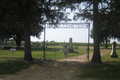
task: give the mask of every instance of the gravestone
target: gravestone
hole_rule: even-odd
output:
[[[69,40],[69,47],[68,51],[69,53],[73,53],[74,51],[73,50],[72,39],[71,37]]]
[[[116,53],[116,43],[115,40],[112,44],[112,50],[110,56],[114,58],[118,58],[118,55]]]
[[[41,47],[44,48],[44,43],[41,43]]]
[[[118,46],[120,50],[120,45],[118,45]]]
[[[37,43],[36,47],[37,51],[39,49],[39,45]]]
[[[12,52],[12,57],[14,57],[14,52],[17,50],[13,48],[11,48],[8,50]]]
[[[65,57],[66,59],[68,50],[67,48],[67,44],[66,46],[64,41],[63,49]]]

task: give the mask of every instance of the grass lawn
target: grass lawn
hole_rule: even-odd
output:
[[[60,59],[65,58],[64,52],[62,51],[62,47],[58,46],[54,47],[50,47],[46,49],[46,56],[48,59],[52,59],[56,60]],[[79,52],[77,53],[67,53],[67,57],[71,57],[81,55],[86,53],[86,47],[78,47],[78,50],[75,49],[73,50]],[[91,49],[91,51],[92,51],[92,50]],[[55,57],[56,57],[56,58],[55,59]]]
[[[27,68],[33,64],[21,61],[21,59],[10,58],[13,56],[13,53],[8,50],[0,50],[0,57],[11,57],[9,58],[0,58],[0,74],[14,74],[22,70],[23,69]],[[59,51],[63,48],[59,46],[53,46],[55,47],[50,47],[46,48],[46,57],[55,57],[55,50],[56,52],[56,57],[61,57],[59,58],[52,58],[50,59],[55,59],[53,60],[64,58],[64,56],[63,51]],[[35,58],[43,58],[43,50],[42,48],[38,50],[32,50],[32,57]],[[16,50],[14,53],[14,57],[16,57],[23,58],[24,56],[24,51],[22,50]],[[85,53],[86,53],[86,47],[79,47],[78,54],[76,55],[81,55]],[[73,53],[68,53],[68,57],[74,56],[77,54]]]
[[[78,70],[76,71],[80,74],[77,76],[75,76],[80,78],[80,80],[120,80],[120,57],[119,59],[120,55],[120,50],[118,49],[117,48],[116,52],[118,56],[118,58],[112,58],[111,59],[110,54],[105,55],[101,57],[103,64],[95,64],[89,63],[79,66],[78,65]],[[27,68],[32,65],[33,65],[32,63],[24,62],[19,59],[7,58],[0,58],[0,75],[3,74],[1,75],[8,74],[13,74],[17,73],[22,70]],[[32,53],[33,57],[37,58],[38,55],[38,59],[40,55],[42,58],[42,55],[43,51],[37,50],[36,50],[32,51]],[[20,51],[18,50],[14,53],[18,53],[16,54],[14,55],[20,57],[17,54],[18,54],[22,57],[24,52],[21,49]],[[49,51],[49,54],[53,54],[54,56],[54,48],[47,48],[49,49],[45,52],[48,53]],[[1,50],[0,53],[1,55],[2,53],[2,57],[5,53],[7,57],[8,55],[6,54],[10,53],[9,51],[5,50],[6,51],[2,50],[3,51],[1,54]],[[82,51],[83,50],[84,50],[83,53],[86,53],[86,50],[81,47],[80,50],[81,53]],[[56,49],[57,54],[59,51],[60,49],[61,51],[61,47],[60,47]],[[40,54],[41,52],[41,56]],[[10,54],[9,56],[11,56]]]
[[[118,49],[117,48],[116,53],[118,56],[118,58],[111,58],[110,55],[111,53],[105,55],[101,57],[101,60],[104,61],[120,61],[120,49]]]
[[[90,63],[86,65],[83,66],[85,67],[80,68],[80,72],[79,70],[80,74],[78,77],[82,78],[86,80],[120,80],[120,62],[105,62],[107,63],[103,62],[105,63],[99,65],[97,64],[92,64]]]
[[[63,47],[61,46],[48,46],[48,48],[46,48],[46,53],[45,51],[46,55],[47,60],[48,59],[52,59],[56,60],[60,59],[65,58],[64,53],[65,52],[61,51]],[[14,53],[9,51],[9,49],[7,50],[0,50],[0,57],[18,57],[23,58],[24,56],[24,50],[16,50]],[[32,57],[35,58],[43,58],[43,52],[44,54],[43,49],[44,48],[40,48],[37,50],[38,49],[33,50],[32,48]],[[75,53],[69,53],[68,52],[67,57],[72,57],[78,55],[76,56],[81,55],[86,53],[86,47],[80,47],[79,45],[78,49],[78,53],[77,54]],[[76,49],[73,50],[76,51]]]
[[[0,57],[24,57],[24,51],[22,50],[18,50],[14,52],[14,56],[12,51],[11,53],[9,50],[0,50]]]
[[[120,50],[118,49],[117,48],[116,52],[118,56],[118,58],[112,58],[110,57],[110,53],[105,55],[101,57],[101,59],[103,63],[101,64],[92,64],[90,63],[86,65],[80,69],[80,75],[78,77],[82,78],[86,80],[120,80]]]
[[[7,58],[0,58],[0,75],[8,74],[6,75],[11,74],[13,74],[17,73],[22,70],[27,68],[32,65],[32,63],[24,62],[19,59]]]

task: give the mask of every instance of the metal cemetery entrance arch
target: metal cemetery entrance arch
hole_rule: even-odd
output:
[[[90,23],[56,23],[58,24],[52,23],[47,23],[45,24],[44,25],[44,47],[43,58],[45,61],[46,57],[46,49],[45,45],[46,45],[45,41],[46,33],[46,28],[55,28],[53,29],[58,28],[72,28],[70,29],[75,28],[79,28],[77,29],[82,28],[87,28],[88,30],[88,42],[87,53],[86,58],[89,62],[89,41],[90,27]]]

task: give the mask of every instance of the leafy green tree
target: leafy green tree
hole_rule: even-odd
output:
[[[8,28],[11,27],[18,29],[18,28],[17,28],[18,26],[19,28],[21,30],[23,29],[25,41],[25,51],[24,60],[29,61],[33,61],[31,53],[30,35],[32,32],[33,34],[31,35],[36,35],[36,33],[33,33],[39,29],[37,28],[42,28],[42,27],[45,22],[49,22],[53,23],[51,22],[57,23],[62,20],[66,20],[67,18],[65,14],[64,16],[64,12],[59,10],[57,4],[61,2],[57,1],[57,2],[53,0],[47,1],[49,0],[16,0],[18,1],[14,0],[1,0],[0,3],[2,7],[1,6],[0,13],[0,17],[1,15],[3,16],[1,20],[1,21],[6,24],[2,24],[1,23],[2,27],[6,27],[9,30]],[[16,26],[18,23],[18,25],[16,28],[15,24]],[[17,35],[14,36],[17,37]],[[10,30],[9,32],[11,32]]]
[[[120,1],[118,0],[111,0],[110,4],[109,5],[110,12],[109,13],[109,22],[110,20],[109,26],[111,27],[112,31],[111,30],[112,34],[110,36],[114,38],[117,38],[119,41],[120,37],[119,35],[120,31],[119,29],[120,27],[120,22],[119,24],[120,20],[120,16],[119,11],[120,13],[120,7],[119,9],[120,5]]]
[[[74,20],[75,18],[75,20],[81,17],[84,19],[93,20],[93,31],[94,45],[94,51],[93,55],[91,63],[92,62],[95,63],[93,62],[97,63],[101,63],[100,46],[99,48],[99,20],[98,22],[99,18],[98,11],[99,11],[98,4],[101,0],[92,0],[94,1],[90,0],[92,1],[85,0],[84,4],[83,2],[82,5],[82,6],[78,4],[78,6],[77,4],[79,12],[75,14]]]
[[[118,0],[97,0],[95,1],[96,0],[91,1],[87,0],[89,1],[84,0],[86,1],[81,5],[83,6],[78,5],[80,4],[77,5],[79,9],[78,8],[79,12],[77,14],[76,12],[74,19],[78,19],[78,18],[82,17],[82,19],[86,19],[94,21],[93,22],[93,30],[94,46],[94,54],[92,60],[92,62],[97,62],[98,60],[98,63],[101,63],[101,61],[99,53],[100,53],[98,47],[99,49],[98,45],[99,47],[99,41],[105,39],[106,39],[107,42],[107,37],[120,37],[118,36],[119,32],[119,24],[120,18],[118,17],[120,17],[119,13],[120,1]],[[96,2],[96,5],[96,7],[93,6],[92,8],[92,5],[95,5],[94,1],[95,2]],[[95,11],[96,9],[96,13]],[[96,59],[95,57],[96,55]]]
[[[110,26],[109,28],[107,25],[103,24],[100,23],[99,26],[99,43],[103,43],[101,42],[105,43],[105,48],[107,49],[108,48],[108,44],[107,44],[109,41],[110,36],[111,32]],[[93,28],[91,31],[91,35],[90,35],[93,39]]]
[[[83,19],[89,18],[87,19],[93,20],[93,29],[94,43],[94,52],[93,57],[91,62],[100,63],[101,63],[100,49],[99,44],[99,23],[98,19],[99,21],[98,17],[99,19],[98,10],[99,10],[98,5],[99,2],[103,0],[74,0],[76,1],[68,0],[63,0],[61,1],[65,1],[61,3],[63,8],[71,8],[71,10],[76,10],[77,8],[79,12],[77,14],[76,13],[74,18],[75,20],[81,17],[83,17]],[[80,5],[81,3],[82,5],[83,6]],[[92,7],[90,6],[93,5]],[[66,7],[63,7],[64,6]]]
[[[94,43],[94,50],[92,60],[91,62],[95,63],[93,62],[97,63],[101,63],[101,57],[100,52],[99,39],[99,29],[98,16],[98,0],[93,0],[93,29]]]
[[[110,1],[106,3],[108,5],[104,8],[101,8],[99,11],[99,17],[100,15],[99,20],[100,23],[99,24],[100,30],[99,28],[100,37],[100,41],[105,40],[106,42],[106,49],[107,47],[107,38],[117,38],[119,41],[120,38],[118,34],[120,33],[119,28],[120,15],[119,14],[120,8],[119,10],[120,1],[118,0],[114,0]]]

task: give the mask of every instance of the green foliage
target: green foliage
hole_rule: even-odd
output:
[[[98,2],[98,6],[99,4],[98,9],[98,14],[99,30],[99,35],[100,33],[99,38],[100,42],[104,40],[106,40],[106,38],[110,37],[119,39],[120,36],[118,35],[120,32],[119,28],[120,28],[119,22],[120,20],[120,16],[119,14],[120,10],[119,6],[120,8],[120,1],[118,0],[97,0]],[[75,20],[81,18],[84,20],[87,20],[85,19],[92,21],[93,21],[94,17],[93,19],[93,8],[94,10],[93,5],[93,1],[87,0],[82,1],[85,3],[76,4],[75,6],[77,5],[79,12],[76,12],[75,16],[74,14],[74,18]],[[93,37],[93,29],[91,32],[91,36]]]
[[[0,29],[0,38],[4,39],[5,37],[9,38],[13,37],[15,40],[18,46],[20,46],[20,42],[22,41],[22,37],[24,33],[25,43],[25,57],[24,59],[31,59],[32,62],[32,60],[30,42],[30,35],[36,36],[39,37],[39,32],[41,32],[43,28],[43,24],[47,22],[52,23],[57,23],[61,21],[62,20],[66,21],[68,20],[65,14],[68,14],[60,10],[63,10],[59,8],[57,4],[62,2],[61,1],[47,0],[42,1],[40,0],[8,0],[1,0],[0,3],[0,27],[2,27],[2,29]],[[2,35],[3,34],[5,35]],[[28,57],[29,55],[29,58]]]

